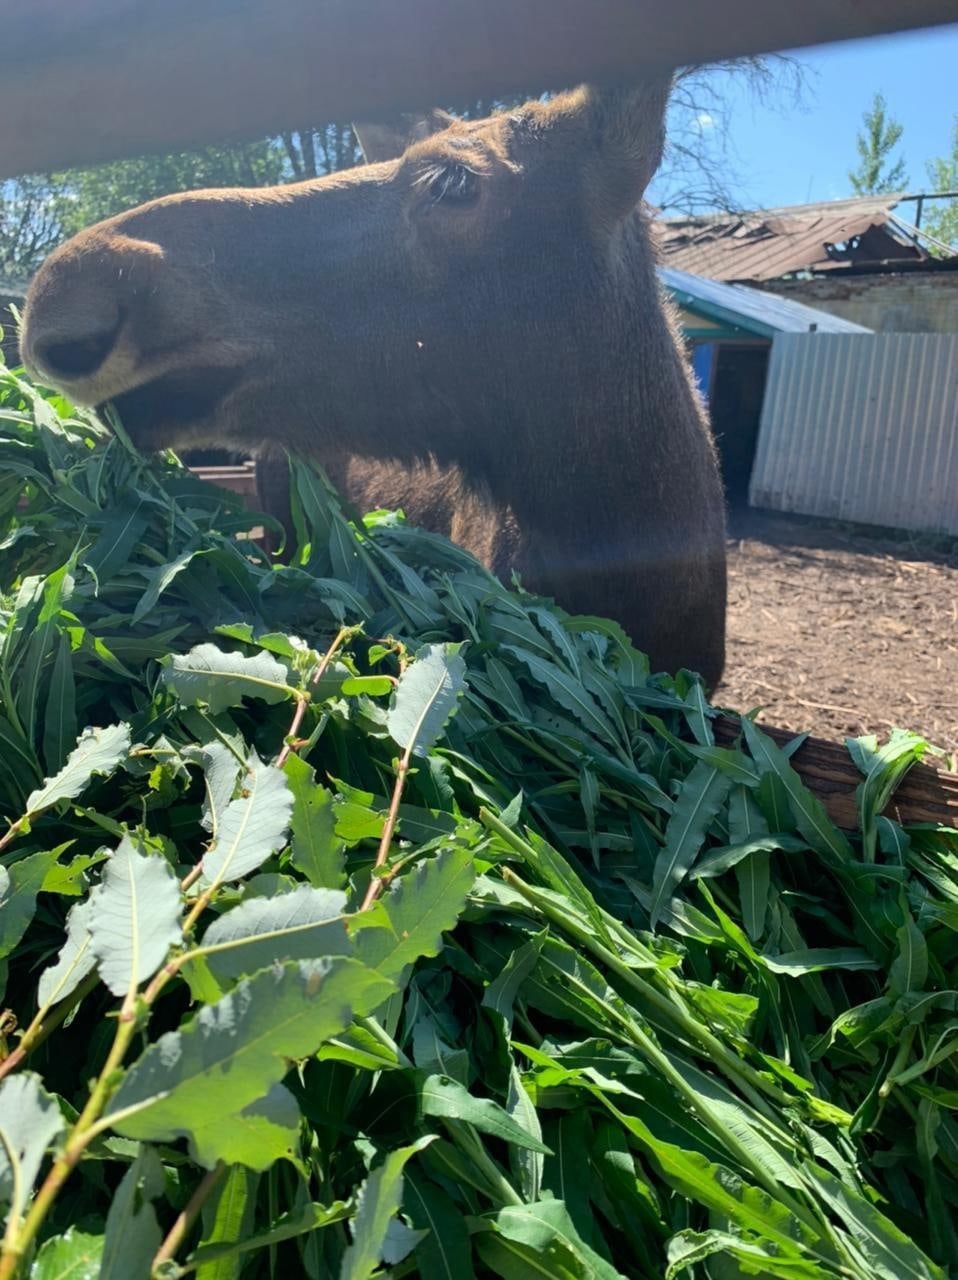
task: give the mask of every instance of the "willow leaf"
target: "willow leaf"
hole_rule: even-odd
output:
[[[110,1202],[99,1280],[125,1280],[150,1274],[153,1258],[162,1240],[162,1234],[152,1204],[164,1191],[164,1170],[157,1153],[150,1147],[141,1147],[137,1157],[124,1176]]]
[[[415,661],[408,666],[400,678],[387,718],[387,728],[394,741],[404,750],[412,750],[413,755],[424,756],[442,734],[449,719],[455,712],[459,698],[465,689],[466,664],[460,653],[460,645],[428,645],[417,653]]]
[[[432,858],[423,861],[410,872],[394,881],[389,890],[372,908],[356,917],[353,928],[356,953],[364,962],[388,978],[397,978],[405,967],[421,957],[437,955],[442,947],[442,934],[457,924],[476,876],[474,861],[468,850],[458,848],[444,851]]]
[[[338,1280],[366,1280],[377,1270],[382,1259],[390,1225],[401,1206],[403,1195],[403,1170],[410,1159],[436,1139],[430,1134],[407,1146],[389,1153],[381,1164],[372,1171],[359,1191],[356,1215],[351,1224],[353,1240],[343,1256]]]
[[[11,1217],[18,1220],[29,1200],[44,1156],[64,1131],[65,1123],[56,1100],[43,1089],[40,1078],[30,1071],[6,1077],[0,1086],[0,1203],[8,1206]]]
[[[31,818],[64,799],[74,799],[85,789],[95,775],[111,774],[130,751],[130,730],[128,724],[120,723],[103,729],[89,728],[84,730],[62,769],[28,796],[26,806],[28,814]]]
[[[288,668],[263,650],[252,656],[222,650],[209,642],[193,647],[186,655],[174,655],[162,660],[164,682],[185,706],[205,705],[213,715],[242,704],[244,698],[255,698],[270,704],[281,702],[293,694]]]
[[[103,879],[91,894],[88,924],[92,950],[103,981],[113,994],[123,996],[154,974],[165,960],[170,948],[181,939],[181,893],[174,873],[163,857],[141,853],[130,838],[125,838],[104,866]]]
[[[351,947],[342,918],[347,897],[341,892],[300,885],[291,892],[245,901],[219,917],[206,929],[201,948],[208,968],[221,985],[274,963],[349,954]]]
[[[325,1040],[346,1029],[353,1017],[369,1013],[391,993],[392,983],[350,959],[294,962],[259,972],[214,1004],[203,1007],[183,1029],[163,1034],[128,1070],[107,1111],[116,1118],[113,1126],[123,1135],[147,1141],[170,1141],[201,1134],[209,1162],[216,1163],[206,1145],[216,1139],[209,1130],[210,1116],[237,1114],[263,1096],[286,1075],[289,1060],[311,1056]]]
[[[89,930],[93,904],[90,898],[71,907],[66,919],[67,933],[66,940],[58,955],[57,961],[41,974],[38,985],[38,1002],[41,1006],[63,1000],[72,993],[87,974],[95,967],[96,959]]]
[[[285,844],[293,802],[285,774],[274,766],[265,764],[254,754],[249,758],[247,775],[242,782],[242,794],[230,802],[222,813],[213,843],[203,859],[203,878],[208,884],[236,880],[250,873]]]

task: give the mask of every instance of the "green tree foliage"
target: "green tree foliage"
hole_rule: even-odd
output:
[[[856,195],[882,194],[903,191],[908,181],[904,158],[900,155],[893,161],[892,156],[902,137],[904,127],[889,114],[884,96],[880,92],[875,94],[871,107],[863,116],[863,129],[858,134],[856,143],[859,156],[859,167],[847,175]]]
[[[59,241],[63,235],[59,212],[58,185],[47,178],[28,176],[0,184],[0,276],[16,281],[24,280],[35,270],[46,255]]]
[[[940,241],[952,245],[958,253],[958,198],[933,202],[926,206],[923,228]],[[953,122],[950,154],[935,158],[926,165],[933,192],[958,192],[958,113]]]
[[[72,235],[86,226],[154,198],[174,192],[213,187],[272,185],[283,178],[283,152],[275,142],[267,140],[233,147],[211,147],[200,151],[164,156],[146,156],[56,175],[54,181],[62,237]]]

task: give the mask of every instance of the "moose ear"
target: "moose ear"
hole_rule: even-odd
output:
[[[629,215],[639,202],[662,159],[665,141],[665,116],[672,84],[672,75],[664,75],[633,86],[614,88],[603,88],[587,85],[549,104],[556,113],[557,133],[564,133],[563,124],[572,126],[585,148],[583,172],[587,182],[586,194],[590,206],[603,221],[617,221]]]
[[[353,123],[352,127],[367,165],[397,158],[410,146],[447,127],[455,118],[437,108],[427,113],[402,116],[393,123]]]

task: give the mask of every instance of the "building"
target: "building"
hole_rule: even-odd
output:
[[[865,327],[820,310],[749,287],[710,280],[669,266],[659,268],[660,279],[679,311],[679,316],[699,385],[707,401],[720,453],[728,499],[733,508],[747,503],[764,402],[772,341],[780,334],[862,334],[871,332]]]
[[[726,283],[744,283],[764,291],[832,314],[879,332],[958,333],[958,251],[928,235],[919,225],[929,201],[949,196],[874,196],[737,214],[721,214],[663,219],[658,224],[661,260],[668,266]]]

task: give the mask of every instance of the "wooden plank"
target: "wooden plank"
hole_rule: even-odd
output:
[[[841,828],[852,831],[858,828],[858,817],[854,791],[863,780],[844,746],[827,740],[809,738],[792,757],[794,767],[807,786],[823,803],[832,820]],[[958,775],[938,771],[927,765],[916,765],[911,769],[886,810],[887,815],[904,824],[937,823],[958,828]],[[729,744],[739,736],[739,726],[732,718],[721,717],[716,723],[716,739]],[[796,734],[762,724],[761,729],[781,745],[794,739]]]
[[[256,494],[256,481],[255,464],[249,464],[234,466],[208,466],[191,468],[192,472],[207,482],[255,500]]]
[[[651,67],[673,66],[862,37],[954,21],[954,0],[803,0],[792,4],[747,0],[163,0],[0,0],[5,73],[0,78],[0,177],[94,163],[128,155],[262,136],[309,123],[385,116],[402,109],[564,87],[583,80],[631,79]]]

